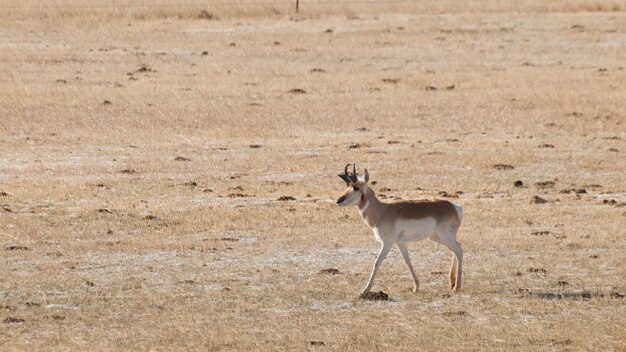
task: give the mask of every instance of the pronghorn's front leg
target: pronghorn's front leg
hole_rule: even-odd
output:
[[[396,243],[396,245],[400,251],[403,257],[405,262],[409,269],[411,274],[414,281],[414,285],[413,292],[417,292],[417,291],[419,287],[419,282],[416,273],[415,273],[410,261],[409,254],[405,243]]]
[[[383,243],[378,256],[376,260],[370,277],[367,285],[365,289],[361,292],[361,296],[367,294],[370,290],[373,284],[376,273],[379,268],[387,255],[391,249],[394,243]]]

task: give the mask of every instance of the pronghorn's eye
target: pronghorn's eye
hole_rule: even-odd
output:
[[[353,185],[353,190],[356,191],[360,190],[359,189],[358,187],[354,186]]]

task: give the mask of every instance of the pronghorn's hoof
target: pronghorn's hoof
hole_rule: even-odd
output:
[[[412,290],[412,292],[416,293],[417,291],[418,293],[419,287],[420,286],[414,286]]]

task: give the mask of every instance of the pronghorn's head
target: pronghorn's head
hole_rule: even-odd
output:
[[[345,181],[348,187],[348,188],[341,197],[339,197],[336,204],[340,206],[356,205],[363,196],[365,191],[368,187],[367,183],[369,179],[369,175],[367,169],[364,170],[364,177],[358,177],[356,173],[356,167],[357,166],[353,165],[353,170],[351,175],[348,174],[348,167],[352,164],[347,164],[344,170],[344,173],[338,175],[341,179]]]

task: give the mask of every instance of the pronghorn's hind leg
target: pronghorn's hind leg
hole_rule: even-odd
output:
[[[436,233],[430,236],[430,239],[436,242],[444,245],[450,249],[454,254],[452,261],[450,272],[450,283],[452,290],[457,291],[460,289],[462,280],[462,270],[463,250],[461,244],[456,239],[456,233],[458,228],[454,227]]]
[[[451,287],[454,291],[458,291],[461,286],[463,251],[461,244],[455,241],[455,245],[453,247],[449,247],[454,253],[453,262],[451,268],[450,275]]]

